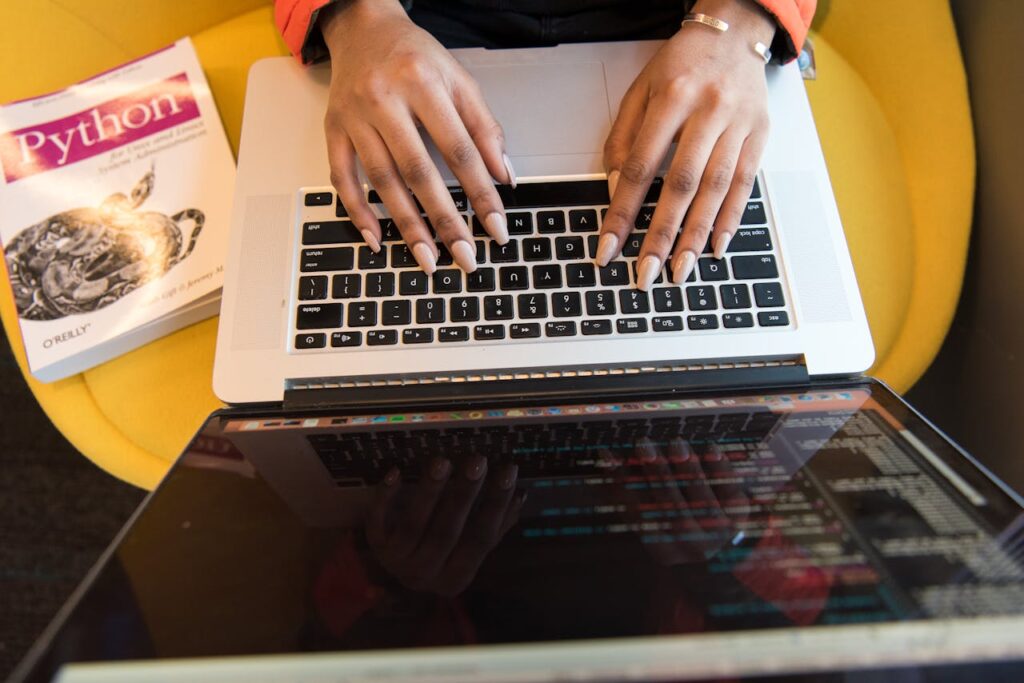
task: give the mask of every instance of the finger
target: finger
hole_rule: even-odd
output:
[[[394,161],[380,136],[373,129],[365,128],[351,138],[362,162],[371,186],[376,190],[418,263],[427,274],[431,274],[436,270],[437,250],[433,237],[420,215],[419,210],[397,170]]]
[[[517,179],[506,149],[506,142],[503,129],[487,105],[476,81],[466,73],[465,79],[454,90],[454,105],[469,134],[473,140],[491,177],[514,188],[517,184]]]
[[[364,240],[373,252],[379,252],[381,235],[380,224],[367,201],[357,175],[356,152],[351,140],[343,130],[334,126],[325,119],[328,158],[331,176],[331,182],[352,221],[359,230]]]
[[[490,236],[501,245],[507,243],[509,238],[504,208],[476,141],[469,133],[453,103],[442,97],[430,97],[423,107],[415,112],[441,152],[449,168],[459,181],[474,211]]]
[[[648,289],[661,270],[678,236],[679,228],[697,195],[711,156],[725,126],[719,115],[712,112],[701,112],[688,119],[683,127],[675,155],[665,176],[661,192],[648,233],[644,239],[638,259],[637,288]]]
[[[595,260],[598,265],[603,266],[620,253],[622,245],[634,226],[636,215],[679,124],[681,117],[679,111],[673,111],[664,105],[648,108],[634,144],[621,165],[615,193],[603,222]]]
[[[417,484],[408,507],[396,522],[394,531],[389,540],[387,551],[389,556],[397,560],[405,560],[415,551],[421,540],[427,525],[433,517],[434,510],[451,474],[451,462],[445,458],[436,457],[428,464],[426,473]]]
[[[620,173],[620,169],[635,141],[637,132],[642,124],[648,101],[648,89],[634,81],[623,97],[615,120],[607,137],[604,149],[604,164],[608,178],[609,198],[614,196]]]
[[[465,219],[459,212],[410,115],[390,118],[378,130],[391,153],[405,183],[413,192],[424,208],[438,237],[445,243],[457,264],[468,274],[476,269],[476,253],[471,233]]]
[[[759,130],[747,137],[740,153],[730,187],[723,201],[715,221],[712,242],[715,258],[723,258],[730,242],[738,228],[751,193],[767,137],[766,133]]]
[[[712,444],[706,459],[706,470],[713,490],[724,512],[730,516],[734,521],[740,521],[748,516],[749,499],[742,486],[742,478],[737,475],[730,462],[726,451],[717,444]]]
[[[704,470],[701,465],[700,455],[694,451],[692,447],[680,439],[673,441],[669,456],[672,467],[679,482],[682,495],[686,502],[686,507],[692,510],[711,509],[717,506],[717,501],[707,481]]]
[[[400,472],[397,467],[392,467],[387,473],[376,489],[366,522],[366,536],[371,547],[380,549],[385,546],[388,536],[388,523],[400,484]]]

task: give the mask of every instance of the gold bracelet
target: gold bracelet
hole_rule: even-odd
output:
[[[681,23],[681,26],[685,26],[688,23],[699,23],[707,26],[721,32],[726,32],[729,28],[729,23],[702,13],[687,13]]]

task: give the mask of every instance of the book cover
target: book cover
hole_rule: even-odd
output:
[[[168,47],[54,93],[0,106],[0,239],[31,373],[41,380],[52,381],[79,372],[162,335],[218,312],[235,171],[234,161],[208,85],[190,40],[184,39]]]

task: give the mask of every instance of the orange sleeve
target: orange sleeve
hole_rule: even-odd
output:
[[[789,61],[799,55],[811,24],[816,8],[817,0],[757,0],[775,19],[781,29],[772,47],[774,53],[783,61]]]
[[[320,54],[308,54],[307,39],[311,31],[315,26],[316,15],[324,5],[330,4],[334,0],[275,0],[274,5],[275,22],[285,42],[291,53],[305,63],[309,63],[325,56]]]

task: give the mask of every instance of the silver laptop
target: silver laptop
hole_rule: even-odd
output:
[[[656,182],[621,257],[602,270],[591,265],[601,216],[608,200],[600,153],[621,96],[661,43],[623,42],[521,50],[456,50],[452,53],[478,80],[495,115],[502,122],[520,182],[516,189],[501,187],[513,239],[505,249],[477,233],[478,269],[471,278],[443,261],[432,278],[418,270],[369,186],[370,204],[379,210],[384,236],[382,255],[374,256],[362,243],[329,185],[323,125],[330,76],[327,67],[303,68],[290,58],[267,59],[253,66],[248,87],[214,377],[216,395],[230,404],[295,402],[325,405],[400,393],[404,401],[420,392],[438,399],[449,393],[525,394],[561,386],[559,382],[625,375],[665,375],[707,386],[746,386],[783,368],[793,380],[855,375],[869,368],[875,353],[803,83],[796,65],[768,67],[771,131],[758,179],[739,232],[722,261],[705,252],[689,282],[676,287],[663,275],[648,294],[635,289],[635,259],[659,188]],[[458,182],[432,151],[455,195]]]

